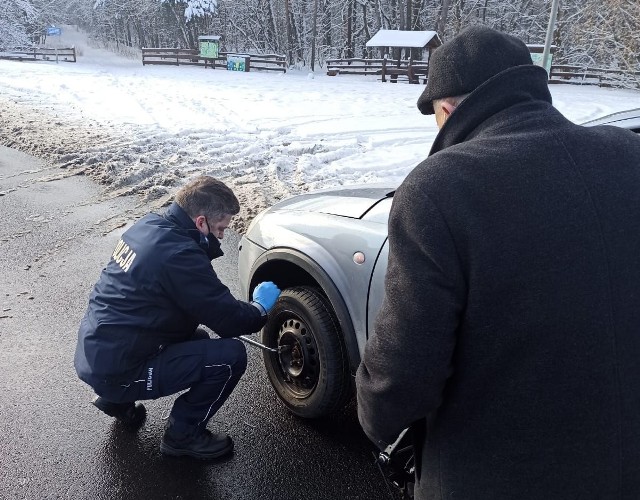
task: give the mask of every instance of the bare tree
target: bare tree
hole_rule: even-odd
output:
[[[452,0],[442,0],[442,3],[439,16],[436,25],[436,31],[441,34],[443,34],[445,30],[447,24],[447,20],[449,9]]]
[[[79,25],[95,38],[120,46],[171,46],[196,47],[200,34],[216,34],[222,37],[223,49],[285,53],[290,64],[301,66],[310,65],[313,70],[328,58],[372,55],[365,44],[379,29],[436,30],[443,39],[451,38],[466,26],[480,23],[518,36],[528,43],[543,43],[548,17],[549,0],[10,0],[0,12],[0,45],[6,47],[35,41],[48,24],[65,22]],[[562,0],[552,42],[557,47],[553,61],[632,71],[640,70],[640,0]]]

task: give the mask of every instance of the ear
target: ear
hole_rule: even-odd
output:
[[[442,110],[445,115],[445,120],[448,119],[451,114],[456,108],[456,106],[446,101],[442,101],[441,104]]]
[[[206,231],[206,220],[205,216],[201,215],[200,215],[193,219],[197,229],[202,231]]]

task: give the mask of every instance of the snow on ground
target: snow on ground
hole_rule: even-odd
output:
[[[307,72],[290,71],[285,74],[265,72],[241,73],[184,66],[142,66],[140,58],[126,58],[91,46],[83,35],[67,25],[56,45],[63,46],[75,45],[79,55],[77,63],[0,61],[0,143],[47,159],[51,165],[47,172],[34,173],[49,179],[67,175],[88,174],[105,185],[105,195],[139,194],[149,207],[165,204],[176,188],[191,177],[203,173],[221,178],[233,188],[244,207],[235,225],[240,230],[260,210],[284,197],[310,190],[341,185],[386,182],[395,185],[426,156],[437,131],[434,118],[421,115],[414,104],[424,87],[417,85],[382,83],[374,77],[347,76],[327,77],[320,68],[313,79]],[[584,86],[552,85],[554,105],[570,119],[579,122],[624,109],[640,107],[640,92]]]

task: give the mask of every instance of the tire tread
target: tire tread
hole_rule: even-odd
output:
[[[320,401],[314,401],[318,398],[310,397],[313,401],[313,405],[305,405],[295,404],[295,398],[287,398],[283,390],[278,388],[272,379],[279,368],[270,367],[273,359],[268,353],[264,352],[264,360],[270,380],[280,398],[292,413],[304,418],[317,418],[329,415],[338,411],[347,404],[352,395],[348,355],[338,320],[328,300],[319,289],[303,286],[286,289],[279,300],[281,305],[293,300],[306,309],[309,315],[314,315],[318,328],[314,330],[314,336],[317,344],[323,343],[323,348],[327,353],[324,369],[326,373],[326,379],[333,381],[330,387],[327,383]],[[279,307],[277,302],[274,311]],[[269,340],[263,337],[263,341]]]

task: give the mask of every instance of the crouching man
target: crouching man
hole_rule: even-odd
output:
[[[255,290],[252,303],[236,300],[212,269],[211,260],[222,255],[220,241],[232,218],[240,209],[238,199],[225,184],[211,177],[202,175],[178,191],[174,202],[163,215],[148,214],[124,232],[90,296],[87,310],[79,328],[75,364],[77,375],[99,395],[92,404],[128,427],[137,428],[147,416],[144,406],[135,401],[160,398],[188,389],[175,400],[160,447],[164,454],[177,456],[186,455],[204,459],[221,457],[233,451],[233,442],[228,435],[207,431],[207,423],[227,399],[246,369],[247,357],[244,344],[235,337],[258,331],[264,324],[281,291],[271,282],[261,283]],[[221,338],[212,339],[200,325],[206,325]]]

